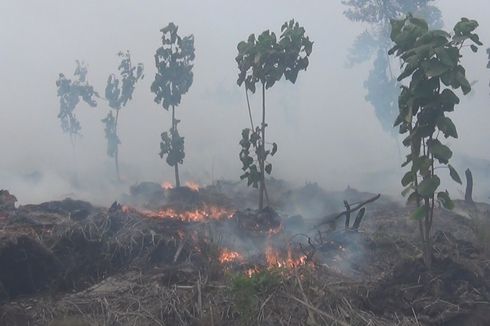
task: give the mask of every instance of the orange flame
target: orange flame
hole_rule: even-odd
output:
[[[203,207],[195,209],[181,211],[173,208],[166,208],[156,211],[144,210],[143,212],[146,216],[154,218],[170,218],[179,219],[183,221],[192,222],[199,222],[209,220],[214,220],[227,219],[233,217],[234,211],[230,209],[226,208],[209,205],[204,205]]]
[[[167,190],[171,189],[173,188],[173,184],[171,182],[167,181],[163,182],[161,185],[162,189]]]
[[[199,191],[200,187],[200,185],[192,181],[187,181],[185,184],[187,187],[194,191]]]
[[[307,260],[307,256],[303,255],[297,258],[293,257],[290,246],[288,248],[287,257],[285,258],[281,257],[279,253],[272,246],[268,245],[265,252],[266,260],[268,268],[272,268],[276,267],[281,268],[286,268],[290,269],[306,264]]]
[[[236,262],[243,262],[244,260],[243,256],[239,253],[238,252],[227,249],[223,249],[220,254],[219,259],[220,263],[222,264]]]

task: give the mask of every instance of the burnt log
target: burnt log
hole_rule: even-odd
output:
[[[465,171],[466,181],[466,186],[465,197],[465,201],[469,203],[473,203],[472,192],[473,194],[473,178],[471,170],[469,168]]]

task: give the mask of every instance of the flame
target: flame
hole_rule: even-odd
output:
[[[173,208],[164,208],[157,211],[144,210],[143,212],[146,216],[154,218],[171,218],[189,222],[199,222],[209,220],[218,220],[231,218],[235,212],[232,210],[227,208],[210,205],[203,205],[202,207],[194,209],[181,211]]]
[[[167,181],[163,182],[161,185],[162,189],[167,190],[171,189],[173,188],[173,184],[171,182]]]
[[[236,262],[243,262],[244,260],[243,256],[239,253],[238,252],[227,249],[223,249],[220,254],[219,258],[218,258],[221,264]]]
[[[192,181],[187,181],[185,184],[187,187],[194,191],[199,191],[200,187],[200,185]]]
[[[268,245],[265,251],[266,261],[268,268],[275,268],[273,267],[282,268],[286,268],[290,269],[306,264],[307,258],[304,254],[297,258],[294,258],[290,247],[288,247],[287,257],[284,258],[280,256],[279,252],[272,247],[273,246]]]

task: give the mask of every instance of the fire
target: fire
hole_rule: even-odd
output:
[[[281,257],[277,250],[275,250],[272,246],[268,245],[265,251],[266,262],[268,267],[271,268],[277,267],[280,268],[286,268],[290,269],[306,264],[307,258],[304,254],[297,258],[294,258],[290,247],[288,247],[287,257]]]
[[[219,259],[220,263],[222,264],[236,262],[243,262],[244,260],[243,256],[239,253],[238,252],[227,249],[223,249],[220,254]]]
[[[199,208],[187,210],[179,210],[172,208],[164,208],[157,211],[152,211],[148,210],[142,211],[146,216],[154,218],[170,218],[177,219],[188,222],[200,222],[208,220],[218,220],[231,218],[235,212],[232,210],[227,208],[209,205],[205,205]]]
[[[185,184],[187,187],[194,191],[199,191],[200,187],[200,185],[192,181],[187,181]]]
[[[192,181],[187,181],[184,185],[194,191],[199,191],[200,187],[201,186],[197,183]],[[161,184],[161,188],[165,190],[169,190],[174,188],[174,186],[171,182],[167,181],[165,181]]]
[[[163,182],[161,185],[162,189],[167,190],[171,189],[173,188],[173,184],[171,182],[167,181]]]

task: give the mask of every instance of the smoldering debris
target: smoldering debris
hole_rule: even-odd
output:
[[[299,215],[282,215],[288,205],[261,211],[237,209],[234,205],[233,191],[221,192],[214,186],[180,189],[145,184],[133,188],[126,202],[116,202],[108,208],[94,206],[87,202],[68,199],[34,205],[9,206],[1,211],[0,289],[2,321],[13,325],[25,322],[44,324],[74,319],[87,324],[114,322],[124,325],[135,324],[148,325],[172,323],[176,325],[203,324],[228,325],[243,324],[245,316],[263,325],[286,323],[299,325],[312,318],[321,323],[390,325],[394,323],[409,325],[417,320],[432,323],[467,320],[477,321],[487,315],[482,302],[488,302],[490,269],[482,251],[468,236],[474,232],[467,218],[437,210],[446,218],[446,229],[438,235],[435,245],[438,254],[432,275],[417,268],[420,264],[418,243],[403,231],[413,226],[407,217],[409,210],[383,198],[373,202],[377,195],[357,192],[353,189],[335,194],[334,198],[346,198],[348,205],[335,213],[324,211],[323,216],[345,216],[346,207],[364,209],[363,222],[357,225],[353,213],[347,228],[344,219],[334,228],[323,218],[306,218]],[[249,282],[255,298],[248,316],[236,295],[240,282]],[[278,193],[299,198],[305,190],[284,188]],[[442,290],[444,300],[428,311],[422,303],[439,298]],[[318,188],[318,205],[324,200],[331,201],[330,194]],[[468,234],[466,243],[453,237],[450,231],[459,230],[459,235]],[[266,290],[253,283],[259,280],[271,287]],[[384,232],[387,222],[391,228],[389,233]],[[437,287],[430,277],[440,280]]]

